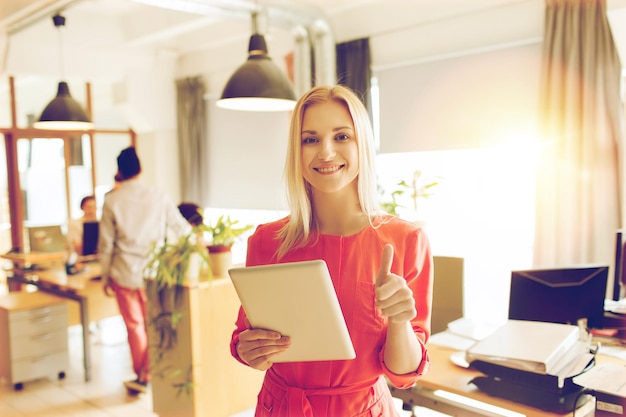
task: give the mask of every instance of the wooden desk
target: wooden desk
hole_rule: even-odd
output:
[[[7,275],[7,281],[10,289],[15,288],[15,284],[28,284],[36,286],[39,290],[78,302],[80,321],[82,328],[85,381],[89,381],[91,377],[91,354],[89,340],[90,307],[89,302],[89,294],[95,294],[95,288],[100,285],[94,284],[94,280],[100,278],[101,272],[99,263],[93,262],[84,264],[84,269],[79,273],[72,275],[66,275],[64,261],[65,253],[44,254],[38,253],[19,254],[9,253],[1,256],[13,262],[14,268]],[[30,265],[46,266],[46,269],[28,269]]]
[[[61,286],[65,285],[76,290],[76,292],[85,297],[87,305],[89,323],[97,322],[101,320],[119,315],[119,309],[115,297],[109,297],[104,294],[101,277],[100,263],[92,262],[84,265],[86,269],[77,274],[68,276],[63,268],[53,268],[36,272],[40,281]],[[68,307],[69,325],[82,324],[80,309],[79,304],[74,303],[70,303]]]
[[[453,349],[429,344],[428,350],[431,361],[431,367],[428,373],[413,387],[407,390],[400,390],[390,387],[393,396],[402,399],[406,404],[419,405],[435,409],[452,415],[473,416],[483,416],[498,415],[469,406],[461,407],[457,404],[453,404],[435,395],[435,391],[440,390],[459,395],[465,398],[479,401],[494,406],[519,413],[528,417],[561,417],[572,416],[572,413],[561,414],[547,412],[534,407],[493,396],[481,391],[474,385],[469,383],[473,378],[482,374],[475,370],[462,368],[452,363],[450,356],[457,351]],[[598,354],[596,358],[597,363],[613,362],[622,363],[619,359]],[[575,416],[583,416],[587,414],[578,409]],[[462,407],[462,412],[458,411]]]
[[[11,261],[15,267],[24,268],[34,264],[57,262],[65,260],[67,256],[67,252],[54,252],[50,253],[44,252],[37,252],[19,253],[10,252],[0,255],[3,258]]]

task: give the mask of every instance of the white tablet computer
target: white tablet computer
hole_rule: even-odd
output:
[[[276,356],[272,361],[280,362],[335,360],[348,360],[356,357],[352,343],[325,261],[321,260],[306,261],[248,267],[231,268],[228,271],[244,310],[252,327],[274,330],[291,337],[291,346],[284,352]]]

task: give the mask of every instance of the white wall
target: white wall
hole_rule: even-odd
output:
[[[210,99],[208,103],[209,147],[209,206],[214,207],[249,209],[279,210],[286,208],[284,196],[283,169],[288,137],[289,119],[290,114],[286,112],[242,112],[222,109],[215,106],[215,99]]]

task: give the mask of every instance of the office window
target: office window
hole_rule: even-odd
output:
[[[65,171],[64,144],[62,139],[19,139],[17,143],[19,175],[24,207],[24,221],[26,225],[64,224],[67,220],[67,213]]]
[[[80,217],[83,214],[80,208],[80,203],[83,197],[93,194],[91,156],[92,151],[90,145],[90,139],[88,135],[81,135],[83,136],[73,137],[66,142],[69,146],[68,177],[69,182],[70,216],[72,218]]]
[[[472,318],[489,320],[506,318],[508,311],[508,295],[511,270],[531,267],[534,229],[534,184],[533,165],[536,157],[534,148],[511,147],[492,149],[472,149],[449,151],[432,151],[378,155],[377,160],[380,187],[388,191],[394,189],[400,180],[410,181],[414,171],[419,170],[424,181],[438,180],[438,185],[431,190],[432,195],[417,201],[418,210],[405,210],[401,217],[407,216],[407,220],[421,222],[429,237],[434,255],[463,257],[465,266],[465,314]]]
[[[381,182],[395,182],[400,175],[408,179],[413,171],[420,170],[423,178],[442,177],[434,195],[422,201],[418,215],[424,223],[435,255],[464,257],[465,261],[465,311],[468,316],[479,319],[505,319],[508,311],[508,293],[511,270],[531,267],[535,215],[534,200],[535,168],[538,146],[536,129],[541,43],[535,40],[518,45],[436,57],[376,69],[380,94],[380,164]]]
[[[11,243],[11,234],[10,217],[8,195],[8,190],[7,171],[4,141],[2,140],[0,150],[0,252],[4,253],[10,250],[12,246]]]

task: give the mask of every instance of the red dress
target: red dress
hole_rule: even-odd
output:
[[[430,333],[430,318],[432,294],[432,257],[429,242],[423,230],[416,225],[394,217],[377,227],[367,227],[355,235],[345,237],[334,235],[316,235],[308,246],[290,251],[280,262],[322,259],[327,263],[356,353],[355,360],[276,363],[267,370],[257,404],[255,416],[294,417],[301,416],[332,417],[397,416],[385,377],[397,388],[410,388],[428,369],[429,361],[425,345]],[[383,247],[390,242],[395,247],[391,272],[404,277],[412,290],[416,301],[417,316],[412,320],[412,326],[421,343],[423,359],[416,372],[403,375],[394,374],[385,367],[383,353],[386,335],[386,321],[375,307],[375,277],[380,265]],[[250,266],[277,263],[276,252],[280,242],[275,238],[276,232],[287,222],[286,218],[259,226],[249,240],[246,265]],[[231,343],[231,353],[239,360],[235,347],[240,332],[246,329],[245,313],[240,309]]]

